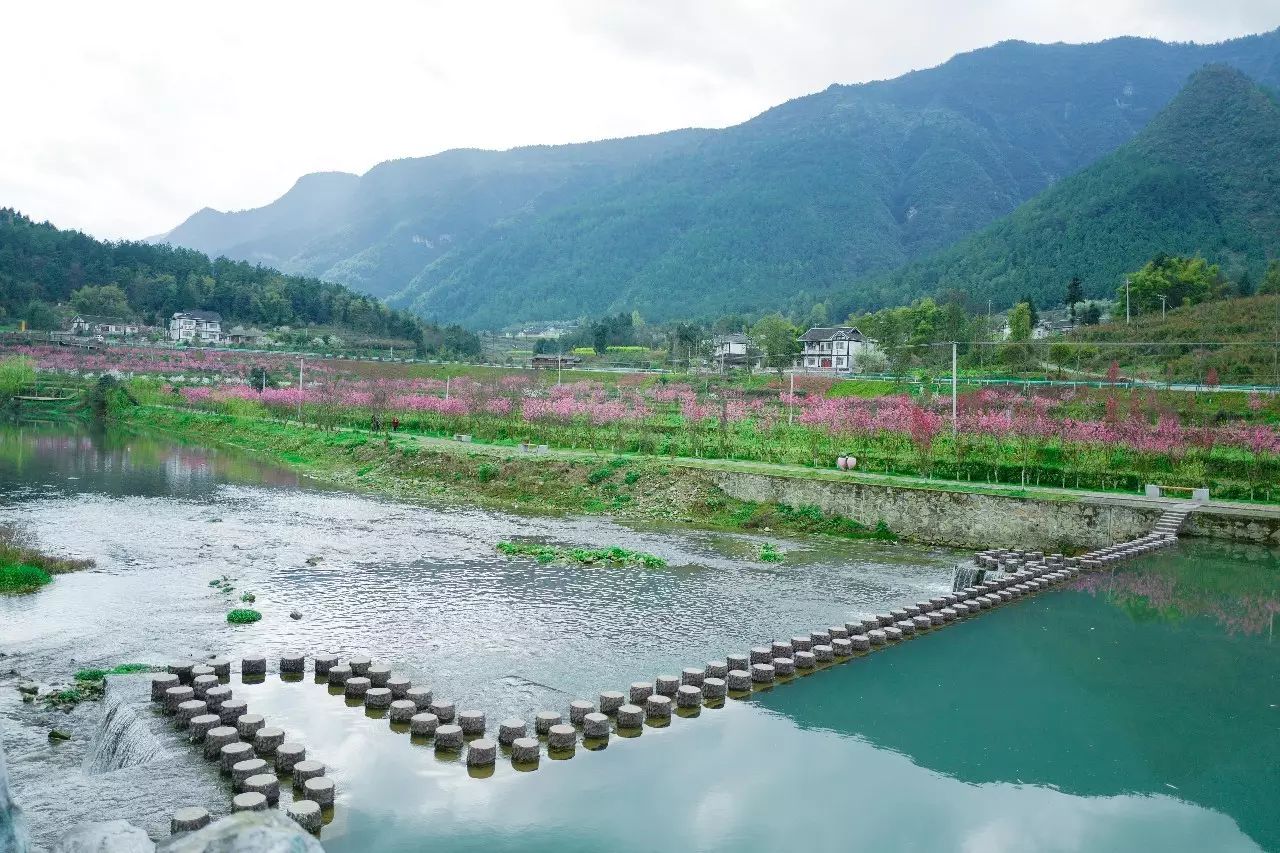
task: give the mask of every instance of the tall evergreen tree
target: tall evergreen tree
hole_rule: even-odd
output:
[[[1076,323],[1076,305],[1083,300],[1083,291],[1081,282],[1078,276],[1073,276],[1068,283],[1066,291],[1065,302],[1068,309],[1070,319],[1073,325]]]

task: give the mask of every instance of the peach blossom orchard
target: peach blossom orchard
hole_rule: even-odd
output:
[[[718,378],[672,378],[626,374],[603,381],[556,382],[555,372],[514,371],[496,378],[370,378],[356,374],[350,362],[308,361],[302,390],[292,383],[297,359],[226,351],[121,348],[85,353],[54,347],[25,347],[6,350],[32,358],[41,372],[131,377],[141,400],[236,415],[302,420],[322,427],[385,428],[436,436],[468,433],[478,440],[515,445],[522,442],[609,452],[747,460],[831,468],[839,456],[856,455],[859,470],[963,481],[1138,491],[1145,482],[1212,487],[1216,497],[1269,500],[1280,477],[1280,405],[1274,397],[1141,391],[1118,388],[985,389],[960,394],[954,437],[948,396],[897,393],[868,398],[840,395],[858,383],[838,383],[826,377],[798,377],[794,396],[773,379],[770,387],[749,389]],[[256,366],[285,387],[253,387],[247,382]]]
[[[164,387],[161,395],[186,405],[233,414],[291,418],[301,409],[304,420],[326,427],[375,427],[439,436],[467,433],[479,440],[515,444],[521,442],[612,452],[747,460],[832,467],[839,455],[856,455],[858,469],[956,480],[1133,490],[1152,480],[1171,485],[1213,485],[1218,495],[1268,500],[1279,470],[1280,433],[1265,420],[1270,411],[1255,397],[1248,417],[1230,423],[1188,424],[1151,394],[1125,391],[1056,389],[1029,395],[1017,390],[980,390],[959,397],[957,431],[952,435],[949,397],[894,394],[867,399],[826,395],[817,390],[748,392],[738,388],[625,377],[614,386],[592,381],[549,385],[547,378],[517,373],[496,381],[415,379],[375,381],[327,378],[302,388],[255,389],[246,385]]]

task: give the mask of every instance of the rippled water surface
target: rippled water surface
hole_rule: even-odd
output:
[[[657,729],[521,773],[502,758],[491,777],[478,778],[312,680],[233,684],[237,694],[328,764],[341,798],[321,837],[329,851],[504,850],[779,850],[833,848],[964,850],[1279,850],[1280,822],[1273,802],[1280,787],[1280,687],[1272,624],[1279,599],[1276,554],[1263,550],[1191,543],[1167,554],[798,680]],[[598,519],[550,519],[421,506],[322,489],[236,455],[139,437],[95,436],[39,428],[0,430],[0,489],[5,515],[48,549],[97,559],[98,566],[22,599],[0,599],[0,647],[18,670],[50,680],[83,665],[289,649],[368,653],[440,695],[486,712],[491,724],[611,689],[863,612],[926,597],[948,587],[954,552],[908,547],[778,538],[788,557],[780,566],[752,561],[761,539],[676,529],[637,529]],[[27,790],[45,821],[131,816],[157,832],[163,816],[201,792],[225,811],[223,784],[174,737],[148,808],[124,796],[113,815],[108,772],[99,809],[58,803],[36,764],[50,756],[7,730],[16,798]],[[671,566],[660,570],[545,566],[495,555],[496,541],[523,535],[564,544],[613,544],[660,554]],[[243,591],[253,591],[263,622],[234,628],[223,617]],[[223,574],[235,580],[231,596],[208,586]],[[122,784],[146,786],[133,767],[120,772]],[[0,711],[24,720],[7,696]]]

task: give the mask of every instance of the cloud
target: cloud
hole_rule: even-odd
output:
[[[302,173],[327,170],[362,172],[383,159],[429,154],[455,146],[493,147],[589,140],[689,126],[723,126],[740,122],[783,100],[844,82],[890,77],[1005,38],[1080,41],[1128,33],[1205,42],[1274,27],[1278,21],[1271,0],[1223,0],[1209,8],[1195,0],[975,0],[967,3],[921,0],[908,5],[834,0],[648,0],[639,3],[586,0],[439,2],[396,0],[365,6],[336,2],[133,2],[126,4],[57,0],[10,6],[0,45],[11,75],[5,108],[7,132],[0,137],[0,204],[104,237],[138,237],[166,230],[203,205],[233,210],[264,204],[284,192]]]

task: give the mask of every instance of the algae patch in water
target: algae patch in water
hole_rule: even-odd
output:
[[[249,624],[259,621],[262,617],[261,613],[252,609],[239,608],[233,610],[228,613],[226,618],[229,623],[234,624]]]
[[[527,556],[535,558],[539,563],[570,562],[586,565],[640,566],[648,568],[664,568],[667,564],[664,559],[649,553],[632,551],[619,547],[613,547],[593,549],[587,548],[567,548],[536,543],[526,543],[503,541],[497,544],[498,551],[509,556]]]

